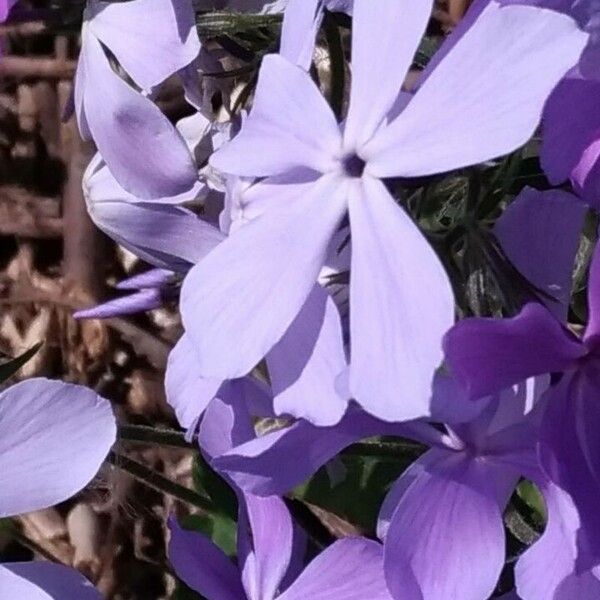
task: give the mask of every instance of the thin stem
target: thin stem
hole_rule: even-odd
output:
[[[129,442],[144,443],[183,448],[198,450],[196,445],[187,441],[183,432],[171,429],[160,429],[148,426],[140,425],[120,425],[118,429],[118,436],[120,440]]]
[[[354,456],[384,458],[405,459],[408,457],[415,458],[419,456],[425,451],[425,447],[417,443],[406,441],[393,442],[377,441],[367,441],[353,444],[340,453],[345,456]]]
[[[225,12],[221,13],[214,12],[212,13],[197,15],[196,22],[198,34],[203,37],[214,37],[258,28],[271,26],[280,24],[282,20],[282,16],[278,14],[264,15],[253,15],[240,13]]]
[[[174,482],[166,477],[141,463],[121,454],[111,451],[107,459],[108,462],[118,468],[128,473],[138,481],[160,492],[164,493],[203,510],[211,513],[215,512],[215,508],[209,500],[190,489]]]

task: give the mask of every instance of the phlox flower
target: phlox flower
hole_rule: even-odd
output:
[[[492,2],[409,100],[399,92],[431,12],[431,2],[415,2],[382,1],[375,11],[370,1],[355,2],[353,9],[352,68],[353,78],[348,115],[341,127],[307,72],[277,54],[266,57],[261,68],[253,107],[238,136],[210,158],[216,169],[241,176],[265,178],[265,189],[279,204],[244,226],[189,272],[182,289],[181,306],[184,326],[198,357],[197,371],[203,376],[224,379],[239,377],[251,370],[282,337],[308,296],[323,265],[330,241],[345,215],[349,215],[352,244],[350,299],[351,361],[349,375],[349,393],[372,414],[386,420],[409,419],[426,415],[432,377],[442,358],[441,337],[454,320],[454,302],[448,278],[438,258],[405,211],[393,199],[382,181],[394,177],[420,177],[475,164],[509,152],[528,140],[537,125],[545,99],[556,83],[577,60],[588,38],[571,19],[554,12],[528,7],[506,7]]]
[[[248,218],[254,218],[262,203],[254,200],[253,183],[229,176],[223,183],[217,173],[204,170],[196,194],[186,193],[150,201],[141,199],[123,189],[97,154],[85,172],[83,186],[89,215],[98,227],[118,243],[158,269],[118,284],[117,289],[134,289],[134,293],[76,313],[77,318],[104,318],[158,308],[165,300],[176,298],[179,292],[177,278],[187,273],[193,265],[201,261]],[[270,352],[267,361],[275,395],[274,407],[277,414],[305,418],[322,425],[332,425],[342,418],[347,406],[347,398],[340,396],[335,388],[336,378],[345,365],[344,350],[340,343],[342,335],[338,311],[332,299],[320,285],[315,284],[297,317],[290,325],[288,332]],[[192,427],[210,401],[228,381],[217,378],[204,378],[197,372],[194,349],[185,334],[170,354],[166,376],[167,397],[183,427]],[[178,123],[178,128],[199,165],[210,152],[229,138],[229,127],[220,127],[199,113]],[[181,204],[202,197],[205,214],[201,218]],[[252,209],[242,207],[242,189],[245,202],[251,200]]]
[[[200,53],[200,42],[196,32],[194,11],[189,0],[133,0],[129,2],[109,3],[91,0],[86,8],[82,30],[82,44],[75,80],[74,105],[82,137],[93,140],[112,174],[123,188],[140,198],[156,198],[174,196],[191,190],[197,183],[198,174],[195,164],[181,136],[148,95],[169,76],[190,64]],[[129,78],[129,82],[117,74],[111,65],[103,46],[112,53]]]
[[[95,476],[116,437],[116,424],[109,402],[81,386],[38,378],[24,381],[6,389],[0,395],[0,517],[6,517],[42,509],[64,501],[78,492]],[[63,600],[100,600],[100,594],[76,571],[61,566],[44,563],[6,563],[0,565],[0,596],[4,598],[26,598],[30,600],[49,600],[54,597]]]
[[[463,389],[446,375],[436,377],[433,399],[435,419],[453,420],[445,433],[423,422],[393,424],[381,422],[363,413],[350,411],[340,423],[333,427],[317,428],[303,421],[242,443],[213,458],[212,465],[248,493],[268,496],[285,493],[303,481],[347,446],[374,433],[407,437],[432,446],[394,484],[382,506],[377,533],[384,542],[384,565],[386,582],[392,596],[401,600],[441,600],[454,597],[469,600],[486,599],[495,587],[505,559],[505,541],[502,513],[521,474],[543,485],[546,480],[537,465],[535,446],[539,411],[532,409],[539,394],[545,388],[544,381],[508,390],[502,396],[471,403]],[[200,432],[201,439],[210,430],[223,431],[209,409]],[[463,576],[468,569],[472,576]]]
[[[321,552],[307,567],[303,568],[306,543],[304,532],[295,526],[283,500],[275,496],[263,497],[237,490],[239,505],[237,566],[209,540],[199,534],[182,530],[175,522],[171,522],[171,541],[169,547],[169,557],[178,577],[209,600],[303,600],[307,598],[318,600],[386,600],[391,599],[386,587],[383,575],[383,549],[378,542],[361,538],[350,538],[338,541]],[[248,396],[248,386],[236,381],[224,391],[223,398],[214,399],[210,404],[199,431],[199,440],[205,456],[209,460],[254,437],[251,411],[263,411],[268,405],[267,398],[256,389]]]
[[[112,299],[90,308],[77,311],[72,315],[77,319],[102,319],[131,314],[157,309],[164,305],[167,301],[176,299],[178,294],[174,272],[163,269],[154,269],[121,281],[115,286],[117,290],[128,292],[127,295]]]
[[[238,529],[240,566],[236,567],[225,554],[201,534],[185,531],[172,523],[169,556],[177,575],[190,587],[199,592],[208,600],[304,600],[308,598],[320,600],[391,600],[383,575],[383,548],[378,542],[363,538],[347,538],[336,542],[324,550],[286,585],[281,584],[287,575],[293,550],[293,524],[283,500],[277,497],[262,498],[246,494],[245,506],[248,524]]]
[[[385,541],[384,561],[386,580],[393,596],[402,600],[439,600],[456,597],[466,600],[487,598],[494,588],[506,557],[502,513],[519,477],[524,476],[538,483],[548,504],[549,522],[543,537],[520,558],[517,567],[517,583],[525,600],[567,600],[575,585],[593,584],[592,574],[578,575],[574,565],[579,553],[575,543],[579,528],[579,518],[571,497],[549,479],[539,465],[537,453],[540,420],[548,399],[538,400],[548,385],[548,378],[541,378],[504,390],[501,394],[472,402],[466,390],[442,372],[436,378],[430,403],[432,419],[448,424],[444,433],[422,421],[386,423],[352,408],[336,426],[318,428],[302,420],[258,437],[252,435],[212,456],[212,465],[248,493],[263,495],[282,494],[304,481],[344,448],[361,439],[375,435],[402,436],[431,446],[395,483],[381,509],[378,532]],[[556,315],[566,315],[570,293],[570,278],[585,208],[566,192],[540,192],[527,188],[506,210],[494,228],[505,254],[536,288],[548,294],[547,302]],[[218,437],[224,429],[210,407],[200,429],[199,442],[203,448],[211,438]],[[549,578],[546,567],[552,559],[553,576]]]
[[[600,419],[597,397],[598,389],[598,287],[600,279],[600,252],[597,246],[592,260],[588,285],[589,321],[581,337],[574,335],[562,320],[558,319],[539,303],[528,303],[516,317],[508,319],[467,319],[457,324],[447,335],[444,343],[448,364],[457,378],[466,386],[472,397],[479,397],[531,376],[546,373],[553,374],[555,384],[548,393],[548,405],[542,420],[538,450],[542,467],[550,481],[573,500],[580,523],[573,537],[578,573],[585,573],[600,564],[600,524],[595,499],[598,494],[600,455],[596,432]]]

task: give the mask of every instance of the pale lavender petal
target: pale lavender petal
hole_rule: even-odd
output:
[[[368,172],[377,177],[403,176],[410,177],[429,175],[479,163],[508,153],[525,143],[534,132],[540,120],[544,103],[550,92],[564,74],[575,65],[588,38],[570,18],[555,12],[524,6],[503,7],[492,1],[476,22],[449,52],[423,84],[407,107],[395,121],[377,134],[360,154],[368,163]]]
[[[587,293],[588,297],[588,321],[584,336],[584,341],[589,345],[595,345],[600,337],[600,244],[596,244],[589,272]]]
[[[206,184],[198,180],[191,190],[187,190],[173,195],[163,196],[150,200],[137,196],[124,189],[111,172],[101,155],[98,151],[90,162],[83,176],[83,184],[84,192],[91,197],[85,200],[96,202],[107,201],[119,201],[131,203],[150,203],[179,205],[196,200],[202,197],[206,191]]]
[[[40,600],[101,600],[102,596],[86,578],[76,570],[63,565],[40,561],[40,562],[6,563],[0,564],[0,597],[7,599]]]
[[[169,355],[165,375],[165,388],[167,401],[174,410],[180,425],[186,429],[192,426],[204,411],[210,402],[216,395],[223,382],[219,379],[204,378],[198,374],[194,345],[184,333]]]
[[[321,172],[331,170],[336,164],[335,160],[341,150],[341,135],[333,112],[307,72],[279,55],[268,55],[263,59],[251,114],[245,121],[239,134],[211,157],[210,164],[222,172],[251,177],[276,175],[297,167],[308,167]]]
[[[471,459],[463,454],[434,449],[418,460],[424,467],[411,480],[400,500],[388,528],[385,544],[384,566],[387,583],[393,596],[402,600],[407,586],[412,587],[416,578],[423,598],[429,600],[456,598],[463,600],[480,600],[489,596],[495,587],[504,563],[505,544],[502,514],[504,507],[500,502],[506,501],[518,477],[501,478],[507,488],[502,490],[496,489],[496,482],[501,470],[492,464]]]
[[[363,538],[347,538],[336,542],[323,551],[312,561],[289,589],[280,596],[278,600],[366,600],[392,600],[386,587],[383,575],[383,551],[381,545],[374,541]]]
[[[337,424],[346,412],[348,398],[341,397],[336,390],[336,378],[346,367],[342,330],[339,313],[333,300],[321,286],[316,285],[308,297],[302,309],[281,339],[267,355],[267,364],[274,396],[274,410],[279,415],[289,415],[307,420],[316,425],[329,426]]]
[[[83,140],[92,140],[92,135],[86,117],[84,103],[84,96],[89,86],[89,82],[86,72],[85,48],[82,43],[77,63],[76,71],[75,73],[71,98],[65,106],[62,118],[66,120],[71,117],[74,112],[76,116],[79,132]],[[82,42],[85,35],[82,28]]]
[[[375,11],[370,0],[355,0],[354,5],[352,43],[352,83],[348,113],[344,130],[344,145],[347,150],[352,151],[368,141],[383,122],[400,93],[406,75],[413,62],[417,48],[430,18],[433,4],[432,0],[423,0],[416,2],[409,0],[379,0]]]
[[[304,69],[308,70],[312,61],[316,37],[323,18],[323,0],[290,0],[285,11],[282,27],[280,49],[280,54],[293,63]]]
[[[577,511],[569,495],[551,482],[544,482],[542,490],[547,509],[548,519],[545,530],[541,538],[526,551],[517,562],[515,569],[517,589],[520,595],[527,600],[556,600],[556,590],[560,583],[574,572],[577,553],[576,533],[580,524]]]
[[[283,500],[275,496],[261,497],[244,494],[246,523],[241,520],[238,529],[238,543],[241,550],[238,554],[242,572],[242,581],[249,600],[259,600],[275,598],[278,590],[290,563],[293,545],[294,529],[291,516]]]
[[[198,371],[203,375],[218,378],[229,379],[245,375],[262,359],[281,338],[298,313],[314,285],[325,258],[329,241],[343,215],[346,203],[345,184],[335,177],[324,177],[304,196],[279,208],[271,210],[239,229],[190,271],[183,284],[181,295],[181,308],[184,327],[195,345],[198,358]]]
[[[282,176],[276,176],[255,181],[235,176],[228,176],[223,210],[219,218],[219,223],[222,231],[227,231],[230,235],[236,232],[243,225],[263,214],[267,211],[278,206],[285,206],[288,202],[292,202],[310,191],[315,182],[320,178],[320,174],[306,169],[295,169]]]
[[[322,466],[342,450],[356,441],[377,435],[397,435],[434,443],[440,434],[431,427],[417,428],[413,424],[385,423],[366,414],[351,409],[337,426],[329,427],[316,427],[305,421],[298,421],[289,427],[267,434],[234,448],[229,452],[215,461],[215,465],[218,469],[226,472],[244,490],[261,495],[283,494],[310,477]]]
[[[151,264],[173,270],[187,270],[190,263],[195,264],[217,246],[225,237],[216,227],[204,221],[185,208],[171,205],[172,201],[182,202],[180,197],[163,199],[159,202],[142,202],[128,194],[121,187],[97,154],[84,174],[83,188],[89,215],[96,225],[112,238]],[[187,200],[195,199],[192,194]]]
[[[161,307],[164,303],[165,299],[160,290],[156,289],[145,289],[138,292],[102,303],[87,309],[77,311],[72,315],[76,319],[104,319],[118,316],[129,315],[151,310]]]
[[[353,188],[350,204],[350,218],[352,237],[352,276],[350,293],[351,347],[350,389],[354,397],[367,411],[384,420],[407,420],[429,415],[432,379],[443,358],[442,337],[454,322],[454,300],[450,282],[438,257],[407,214],[395,202],[381,182],[364,176],[359,187]]]
[[[136,290],[160,287],[166,286],[174,281],[174,274],[172,271],[163,269],[152,269],[145,272],[137,274],[119,282],[115,286],[116,289],[123,290]]]
[[[154,103],[133,89],[113,71],[97,38],[84,28],[82,50],[82,56],[85,73],[84,89],[81,95],[86,123],[100,153],[114,176],[122,187],[138,197],[148,199],[174,196],[192,190],[198,181],[197,169],[182,137]],[[102,95],[96,92],[102,88]]]
[[[186,583],[189,587],[203,595],[209,600],[246,600],[246,596],[242,587],[238,570],[230,560],[216,545],[199,533],[183,530],[174,519],[170,519],[169,524],[171,532],[171,538],[168,551],[169,559],[178,577]]]
[[[456,379],[467,388],[471,397],[475,399],[500,391],[531,376],[565,370],[574,364],[576,360],[586,353],[585,347],[553,317],[547,309],[537,303],[528,303],[516,317],[508,319],[470,318],[459,322],[445,335],[444,346],[447,362]]]
[[[0,470],[4,483],[0,488],[0,517],[29,512],[51,506],[74,495],[89,483],[97,472],[115,440],[116,434],[115,420],[109,402],[88,388],[37,377],[17,384],[0,393]]]
[[[196,32],[194,12],[190,0],[132,0],[127,2],[90,2],[87,15],[88,26],[95,36],[113,53],[126,72],[142,89],[149,90],[193,61],[200,52],[200,41]]]
[[[204,454],[212,461],[236,447],[242,445],[246,442],[255,438],[255,434],[252,419],[244,400],[244,388],[235,381],[226,383],[220,391],[217,397],[210,402],[200,425],[198,435],[198,442]]]
[[[140,258],[158,267],[183,272],[210,253],[224,238],[217,228],[204,221],[187,209],[166,204],[150,203],[134,203],[105,201],[93,204],[89,212],[92,219],[97,226],[116,242],[125,247]]]
[[[558,190],[539,191],[527,186],[507,208],[495,225],[494,231],[507,257],[512,263],[535,287],[549,295],[550,299],[540,294],[540,299],[554,316],[561,321],[566,322],[571,293],[572,275],[586,210],[585,205],[571,194]]]
[[[440,63],[461,39],[464,35],[473,25],[487,6],[493,0],[474,0],[469,6],[467,11],[460,20],[459,22],[445,38],[440,48],[434,54],[420,74],[417,88],[433,73]],[[528,4],[533,4],[533,0],[529,0]]]

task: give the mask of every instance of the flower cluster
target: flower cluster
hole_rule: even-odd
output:
[[[418,59],[434,8],[433,0],[329,0],[247,1],[134,0],[110,3],[88,0],[72,104],[82,134],[98,148],[82,182],[91,219],[107,234],[153,268],[118,285],[129,294],[79,313],[78,318],[101,318],[151,309],[178,300],[185,331],[170,355],[165,380],[167,397],[189,439],[197,442],[206,461],[233,489],[238,504],[236,563],[210,538],[171,521],[170,561],[180,579],[208,600],[487,600],[491,596],[527,600],[600,599],[600,247],[592,249],[600,197],[600,4],[595,0],[477,0],[444,43],[421,64]],[[114,441],[114,423],[107,402],[81,387],[35,379],[7,389],[0,404],[0,516],[57,503],[86,485]],[[307,559],[307,534],[290,513],[289,493],[326,466],[334,488],[340,452],[369,437],[395,449],[410,439],[419,456],[396,477],[380,507],[375,539],[357,536],[338,540]],[[242,89],[232,86],[225,67],[244,47],[201,42],[194,12],[225,10],[282,19],[280,44],[264,50],[255,77]],[[97,597],[73,572],[26,564],[0,566],[0,597],[37,597],[31,590],[61,585],[60,598]],[[546,526],[508,559],[504,512],[523,481],[544,500],[538,514]],[[190,114],[173,125],[154,100],[166,78],[179,78]],[[314,63],[323,27],[329,39],[325,85]],[[535,163],[541,188],[517,186],[522,173]],[[497,585],[508,564],[515,583]],[[70,469],[58,471],[68,451]],[[584,228],[589,247],[580,247]]]

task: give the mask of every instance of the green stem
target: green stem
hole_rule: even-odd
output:
[[[108,462],[118,468],[128,473],[138,481],[160,492],[164,493],[203,510],[210,513],[215,512],[215,508],[209,500],[190,489],[174,482],[161,474],[138,462],[121,454],[111,451],[107,458]]]
[[[353,444],[340,453],[345,456],[353,456],[382,458],[405,459],[409,457],[419,457],[425,450],[424,446],[417,443],[405,441],[394,442],[376,441],[367,441]]]
[[[140,443],[144,443],[198,450],[196,445],[187,441],[183,432],[171,429],[162,429],[141,425],[120,425],[118,429],[118,438],[123,441]]]
[[[213,37],[254,29],[276,25],[280,24],[282,20],[281,14],[261,15],[253,15],[240,13],[226,12],[214,12],[212,13],[197,15],[196,22],[198,34],[202,37]]]

